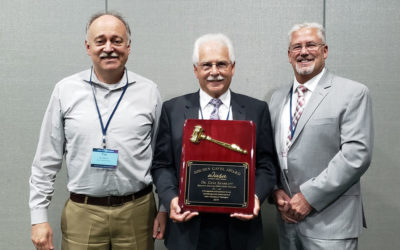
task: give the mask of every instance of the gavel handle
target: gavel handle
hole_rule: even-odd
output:
[[[214,139],[209,136],[202,137],[207,140],[217,144],[229,149],[243,154],[247,154],[247,150],[245,150],[241,149],[238,145],[234,144],[231,144],[219,141]]]

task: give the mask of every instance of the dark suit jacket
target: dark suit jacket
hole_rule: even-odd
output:
[[[178,195],[178,185],[181,158],[183,125],[186,119],[198,119],[200,105],[198,92],[174,98],[168,101],[163,104],[153,162],[151,171],[157,190],[160,202],[169,210],[171,200]],[[277,161],[275,157],[275,152],[269,111],[267,103],[255,99],[250,97],[231,92],[231,100],[233,120],[252,120],[256,125],[256,172],[255,191],[261,204],[267,196],[269,196],[276,182],[276,171]],[[262,242],[262,231],[261,212],[258,217],[250,221],[244,222],[237,219],[229,219],[229,233],[231,245],[234,249],[253,249]],[[200,216],[197,216],[188,222],[182,223],[173,223],[168,219],[165,244],[170,249],[180,249],[185,250],[196,249],[200,227]]]

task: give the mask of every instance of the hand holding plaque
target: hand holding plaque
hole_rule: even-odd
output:
[[[185,212],[186,210],[203,212],[253,214],[254,202],[254,167],[255,161],[254,157],[255,143],[255,125],[250,121],[193,120],[187,120],[184,125],[180,183],[179,192],[179,205]],[[200,143],[201,139],[205,141]]]

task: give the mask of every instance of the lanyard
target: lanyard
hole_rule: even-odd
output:
[[[106,133],[111,120],[121,101],[125,93],[128,86],[128,75],[125,68],[126,80],[126,84],[124,87],[120,97],[117,102],[109,118],[105,127],[104,126],[100,112],[95,94],[95,91],[92,80],[93,66],[91,69],[90,80],[90,82],[92,89],[94,99],[98,116],[100,123],[102,131],[103,136],[102,140],[103,144],[102,145],[105,150],[106,146]]]
[[[293,129],[293,124],[292,109],[292,103],[293,89],[293,85],[292,88],[290,90],[290,111],[289,109],[290,113],[290,126],[291,138],[293,138],[295,131],[297,127],[297,123]]]
[[[228,113],[226,119],[227,121],[229,118],[230,112],[231,106],[230,106],[228,110]],[[200,106],[199,111],[200,109],[201,119],[204,119],[201,107]]]

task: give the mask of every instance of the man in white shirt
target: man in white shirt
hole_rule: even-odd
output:
[[[86,50],[93,63],[92,68],[66,78],[56,84],[44,117],[36,153],[32,166],[32,174],[30,180],[30,201],[32,230],[31,239],[37,249],[54,249],[52,238],[52,230],[48,222],[47,212],[54,190],[54,181],[65,157],[68,176],[68,189],[71,195],[64,208],[61,222],[62,234],[62,249],[94,249],[98,250],[135,249],[154,249],[154,238],[163,238],[166,216],[166,212],[160,212],[157,217],[154,197],[152,191],[152,180],[149,170],[152,160],[154,140],[161,109],[161,99],[156,84],[141,76],[127,70],[125,66],[130,50],[130,29],[125,20],[117,14],[102,13],[92,16],[87,26]]]

